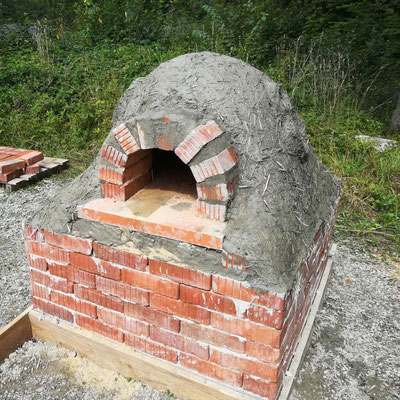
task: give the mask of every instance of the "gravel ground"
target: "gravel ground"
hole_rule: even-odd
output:
[[[340,245],[334,260],[333,269],[322,306],[317,316],[313,336],[292,394],[291,400],[337,399],[361,400],[366,399],[400,399],[400,266],[396,262],[385,263],[364,253],[362,248],[350,249],[344,245]],[[30,341],[23,346],[0,365],[0,399],[40,400],[49,399],[97,399],[101,400],[122,399],[162,400],[171,398],[171,394],[157,391],[133,380],[129,381],[114,373],[104,370],[66,350],[47,344]],[[9,322],[30,304],[28,276],[21,231],[21,224],[24,218],[39,208],[67,182],[60,176],[46,180],[32,187],[8,195],[0,188],[0,248],[2,256],[0,262],[0,327]]]

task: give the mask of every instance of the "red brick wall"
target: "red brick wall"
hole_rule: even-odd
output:
[[[218,275],[213,275],[166,263],[106,246],[90,240],[26,227],[24,232],[29,266],[34,307],[52,315],[149,354],[267,398],[274,399],[278,393],[283,376],[288,366],[299,334],[303,326],[309,306],[317,287],[327,260],[327,252],[333,229],[333,221],[331,227],[325,232],[318,233],[307,263],[302,264],[294,289],[286,294],[258,293],[242,282]]]

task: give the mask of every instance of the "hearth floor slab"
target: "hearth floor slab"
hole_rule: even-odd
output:
[[[150,187],[145,187],[126,202],[109,199],[96,199],[86,204],[78,210],[78,217],[99,222],[127,228],[137,231],[215,249],[221,250],[225,227],[225,223],[209,219],[198,215],[196,200],[191,194],[181,193],[171,190]]]

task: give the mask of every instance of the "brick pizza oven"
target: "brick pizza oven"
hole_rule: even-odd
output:
[[[263,73],[236,59],[211,53],[195,53],[179,57],[161,65],[146,77],[135,80],[122,97],[115,110],[112,129],[95,160],[85,173],[77,178],[46,207],[28,221],[24,229],[34,308],[146,354],[236,389],[238,393],[251,393],[270,400],[276,398],[325,266],[332,236],[340,189],[340,185],[320,163],[307,140],[303,121],[295,113],[285,92]]]

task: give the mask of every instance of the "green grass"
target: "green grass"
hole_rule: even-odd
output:
[[[113,110],[118,100],[133,79],[147,74],[162,62],[184,53],[196,50],[188,45],[174,44],[167,48],[159,44],[137,45],[130,43],[117,44],[104,40],[96,44],[92,43],[79,33],[64,34],[59,41],[54,35],[44,35],[38,43],[4,42],[0,46],[0,145],[37,149],[49,156],[70,158],[73,174],[83,171],[92,161],[109,131]],[[307,86],[308,79],[303,76],[296,81],[286,79],[288,70],[283,69],[281,62],[276,62],[265,68],[270,76],[282,82],[290,94],[294,83],[297,89],[294,100],[300,114],[305,121],[311,143],[321,159],[343,182],[343,191],[336,230],[340,237],[351,235],[374,247],[400,254],[400,149],[396,148],[380,154],[370,146],[354,140],[355,135],[385,136],[387,124],[357,109],[347,93],[332,111],[326,112],[327,100],[322,92],[315,99]],[[331,96],[336,88],[325,92]],[[309,81],[319,82],[316,76]]]

